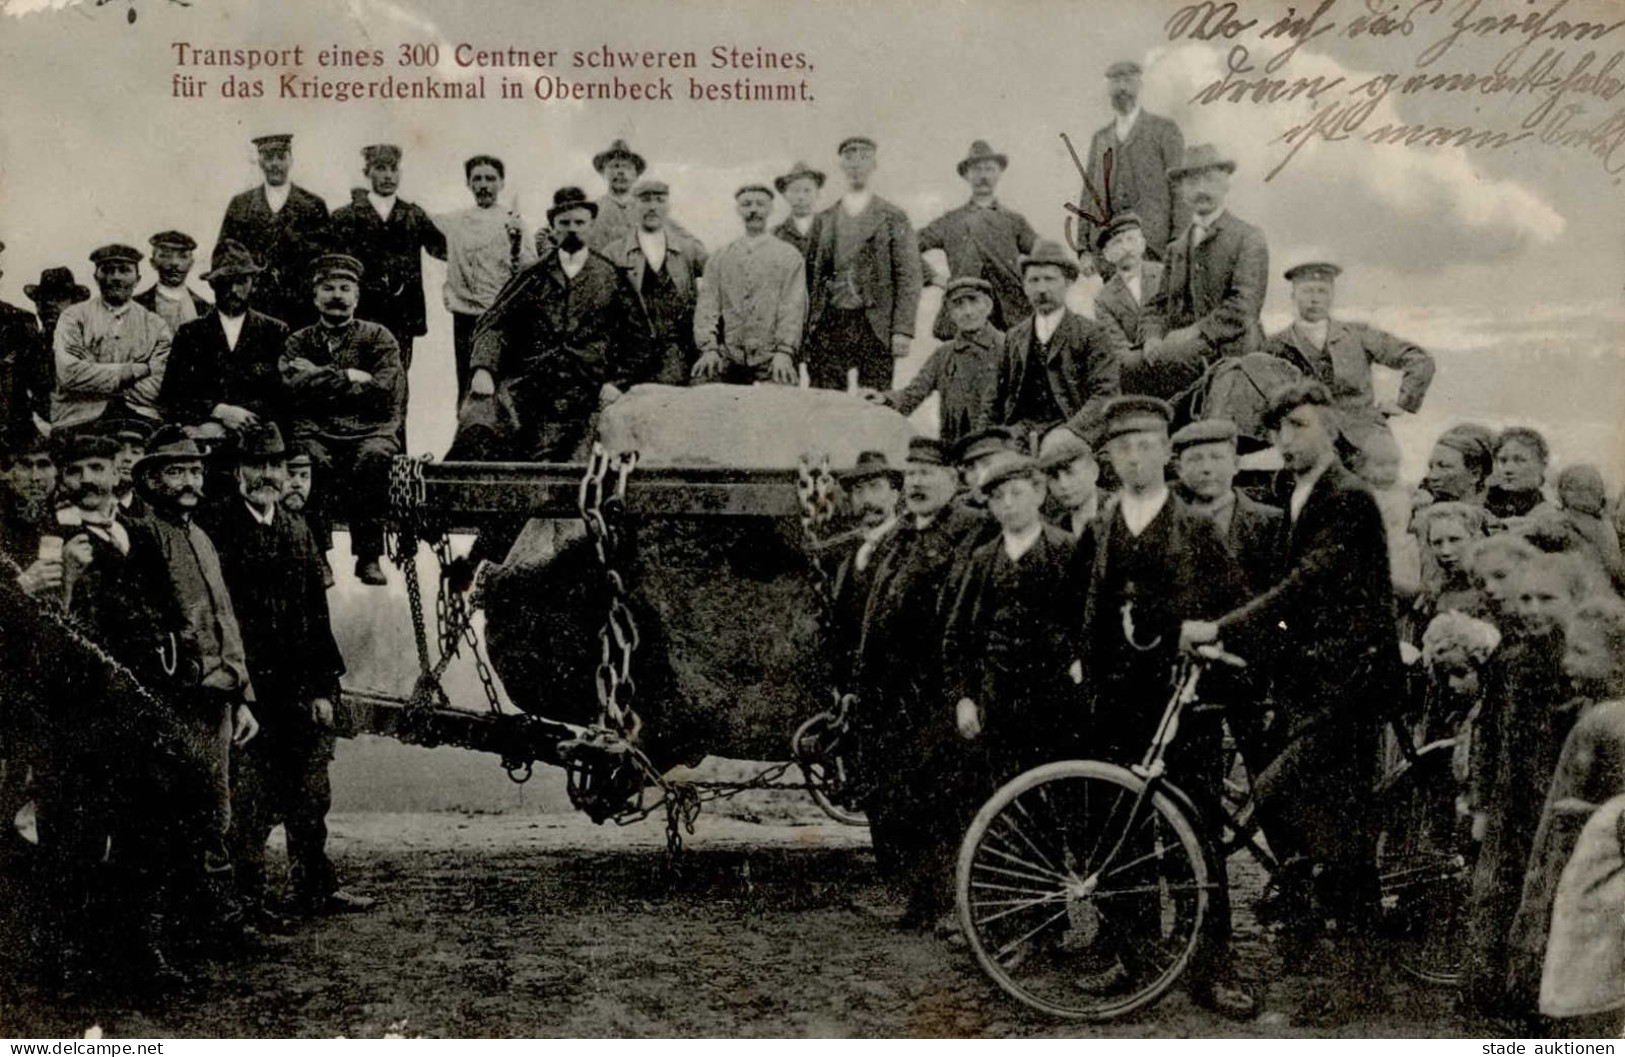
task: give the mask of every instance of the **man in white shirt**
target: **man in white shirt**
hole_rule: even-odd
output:
[[[505,180],[505,166],[500,158],[485,154],[473,156],[464,163],[465,179],[475,204],[457,212],[433,218],[444,233],[447,245],[444,302],[453,319],[453,342],[458,402],[466,395],[470,379],[473,336],[481,315],[489,309],[503,286],[537,258],[530,241],[525,238],[524,221],[513,208],[498,205]]]
[[[134,301],[160,316],[170,328],[172,335],[183,324],[206,314],[210,307],[209,302],[188,288],[187,279],[193,267],[196,241],[183,232],[170,230],[154,234],[149,241],[152,249],[150,261],[157,274],[157,282],[135,296]]]
[[[766,223],[774,202],[770,188],[750,183],[735,192],[736,207],[746,230],[743,235],[717,252],[708,262],[694,315],[694,341],[700,355],[692,371],[693,380],[744,383],[766,381],[792,386],[798,382],[797,361],[807,304],[804,258],[788,241],[767,232]]]

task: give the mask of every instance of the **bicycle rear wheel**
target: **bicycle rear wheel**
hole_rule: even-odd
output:
[[[1058,1018],[1102,1021],[1124,1016],[1159,999],[1179,979],[1197,950],[1212,898],[1213,878],[1197,828],[1175,800],[1121,767],[1097,761],[1063,761],[1032,769],[1003,786],[977,813],[961,845],[956,878],[957,907],[963,931],[981,967],[1006,993],[1031,1007]]]
[[[1395,946],[1394,957],[1399,969],[1421,982],[1440,987],[1460,986],[1465,956],[1466,908],[1470,887],[1473,846],[1465,821],[1456,816],[1454,805],[1458,785],[1451,768],[1451,746],[1443,744],[1425,749],[1413,762],[1383,783],[1378,790],[1379,823],[1378,858],[1384,929]]]

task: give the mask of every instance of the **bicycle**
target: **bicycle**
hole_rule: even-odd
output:
[[[1170,697],[1143,760],[1130,768],[1098,760],[1066,760],[1034,767],[1001,786],[975,815],[960,846],[955,883],[959,924],[979,965],[1007,994],[1034,1009],[1059,1018],[1102,1021],[1123,1017],[1160,999],[1175,985],[1199,952],[1221,876],[1219,864],[1237,851],[1248,851],[1272,878],[1281,867],[1261,837],[1248,783],[1227,782],[1214,823],[1208,823],[1189,795],[1167,778],[1165,758],[1185,715],[1223,708],[1198,699],[1199,679],[1211,664],[1244,667],[1243,659],[1206,645],[1180,660]],[[1431,984],[1452,984],[1459,975],[1458,919],[1465,900],[1467,865],[1453,819],[1437,818],[1441,776],[1452,781],[1448,741],[1417,749],[1408,742],[1407,762],[1379,783],[1379,870],[1383,884],[1383,925],[1406,971]]]

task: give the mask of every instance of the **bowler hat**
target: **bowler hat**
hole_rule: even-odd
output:
[[[1115,397],[1107,403],[1103,411],[1102,443],[1129,433],[1152,431],[1166,432],[1173,418],[1173,409],[1167,402],[1152,396],[1136,394]]]
[[[817,187],[822,188],[825,182],[826,176],[824,172],[812,168],[802,161],[796,161],[788,173],[775,178],[774,185],[780,194],[784,193],[789,185],[795,181],[804,178],[813,180]]]
[[[577,187],[567,186],[555,191],[553,204],[547,211],[547,217],[550,225],[558,214],[575,209],[586,209],[595,219],[598,212],[598,205],[589,199],[584,191]]]
[[[1333,263],[1316,261],[1297,264],[1284,272],[1284,277],[1288,282],[1307,281],[1333,281],[1342,271],[1341,267]]]
[[[1096,242],[1096,249],[1103,249],[1108,242],[1122,232],[1129,230],[1143,230],[1143,224],[1138,214],[1130,209],[1112,215],[1097,233]]]
[[[148,442],[146,453],[136,463],[131,473],[139,475],[149,469],[159,468],[170,463],[204,459],[205,453],[197,442],[180,426],[166,423],[155,431]]]
[[[593,167],[601,175],[610,161],[619,159],[631,161],[638,175],[643,173],[647,167],[644,158],[632,150],[624,139],[616,138],[607,149],[595,155],[592,161]]]
[[[1226,443],[1233,446],[1237,444],[1239,433],[1237,426],[1233,421],[1223,418],[1209,418],[1194,421],[1186,425],[1174,433],[1171,438],[1172,449],[1176,455],[1187,448],[1214,443]]]
[[[919,436],[910,438],[906,463],[913,464],[945,466],[949,465],[947,447],[940,439]]]
[[[110,244],[98,248],[90,254],[89,259],[93,264],[100,265],[106,262],[117,261],[137,264],[142,260],[144,255],[138,250],[125,244]]]
[[[39,284],[24,284],[24,294],[37,304],[50,300],[69,298],[75,303],[88,300],[90,296],[89,290],[83,285],[77,283],[70,269],[61,265],[44,269],[41,274]]]
[[[967,276],[960,276],[950,280],[945,287],[944,300],[950,303],[959,297],[968,293],[978,294],[991,299],[993,295],[993,287],[988,281],[979,277]]]
[[[1079,273],[1078,265],[1068,252],[1058,243],[1051,240],[1041,240],[1034,247],[1030,254],[1019,254],[1017,260],[1018,268],[1024,276],[1027,267],[1039,265],[1054,266],[1060,268],[1070,281],[1077,280]]]
[[[853,467],[837,473],[842,485],[849,488],[864,481],[883,476],[890,478],[894,484],[900,487],[902,480],[902,470],[890,465],[885,454],[879,451],[864,451],[859,454]]]
[[[201,275],[204,281],[209,281],[255,275],[265,270],[256,263],[250,251],[239,241],[228,238],[222,240],[215,246],[212,254],[210,270]]]
[[[311,282],[318,283],[332,275],[344,276],[359,282],[364,272],[363,265],[353,256],[337,253],[328,253],[318,256],[311,266]]]
[[[264,151],[270,149],[287,149],[291,146],[292,134],[280,133],[276,134],[268,134],[254,137],[251,141],[258,150]]]
[[[1212,169],[1221,169],[1232,174],[1236,169],[1235,161],[1222,155],[1214,145],[1205,143],[1195,145],[1187,148],[1180,164],[1170,169],[1167,176],[1171,180],[1177,180],[1184,176]]]
[[[287,453],[280,430],[275,422],[266,422],[245,431],[239,439],[236,451],[238,461],[246,462],[259,461],[270,461],[285,457]]]
[[[377,144],[363,147],[361,152],[364,160],[364,168],[369,168],[377,163],[398,165],[402,155],[401,147],[391,144]]]
[[[991,160],[997,163],[1001,171],[1008,168],[1008,155],[994,151],[985,140],[975,140],[970,147],[966,157],[959,161],[956,168],[958,175],[963,178],[970,166],[979,161]]]

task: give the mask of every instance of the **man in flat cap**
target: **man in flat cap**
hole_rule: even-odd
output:
[[[171,345],[170,329],[158,315],[133,302],[141,252],[127,245],[113,244],[99,248],[91,255],[100,296],[65,309],[58,321],[53,340],[56,386],[52,399],[52,428],[76,427],[108,417],[115,420],[137,415],[155,423],[160,419],[157,401]]]
[[[1187,149],[1184,159],[1171,173],[1190,212],[1191,222],[1169,245],[1164,287],[1148,304],[1145,348],[1146,392],[1168,399],[1175,399],[1195,385],[1208,365],[1222,357],[1238,357],[1264,348],[1260,314],[1266,293],[1269,255],[1263,231],[1228,212],[1224,205],[1235,164],[1208,143]]]
[[[864,805],[880,864],[904,886],[909,901],[901,925],[933,926],[952,902],[948,895],[952,861],[966,818],[974,810],[972,772],[948,710],[942,707],[941,644],[953,588],[972,547],[981,540],[987,521],[985,514],[955,501],[959,480],[941,441],[917,436],[910,441],[904,472],[904,516],[879,554],[865,605],[853,683],[860,698],[853,718],[855,739],[875,789]]]
[[[40,331],[33,313],[0,300],[0,429],[9,432],[20,430],[37,416],[42,423],[49,421],[51,392],[54,388],[54,370],[50,349],[51,331]],[[24,285],[25,294],[34,298],[40,288],[34,285]],[[0,253],[4,253],[4,243],[0,243]]]
[[[155,425],[147,420],[133,417],[116,421],[102,420],[95,424],[94,428],[117,441],[118,447],[114,462],[118,477],[113,491],[118,514],[127,524],[142,521],[149,512],[148,505],[135,488],[134,468],[145,454],[147,444],[155,429]]]
[[[938,346],[905,387],[875,394],[873,398],[886,404],[909,416],[934,392],[940,395],[939,435],[948,445],[996,422],[999,397],[999,374],[1005,354],[1005,337],[988,322],[993,308],[993,289],[986,279],[963,277],[950,280],[944,297],[958,333],[953,339]]]
[[[903,210],[874,194],[870,184],[876,165],[876,144],[866,136],[851,136],[841,142],[838,152],[848,188],[839,201],[818,214],[808,239],[813,246],[808,256],[809,310],[805,352],[812,387],[847,389],[849,371],[856,370],[858,387],[883,391],[892,385],[893,361],[908,356],[911,349],[921,285],[921,261],[915,232]]]
[[[1088,410],[1095,411],[1119,391],[1119,370],[1123,351],[1114,332],[1100,323],[1072,312],[1065,304],[1066,293],[1079,274],[1077,264],[1057,242],[1043,241],[1017,261],[1032,312],[1015,323],[1006,336],[999,374],[995,419],[1036,433]]]
[[[790,215],[771,231],[774,235],[790,244],[805,257],[810,251],[811,243],[809,238],[816,212],[817,199],[825,183],[826,173],[810,167],[801,161],[797,161],[788,172],[775,178],[774,186],[790,207]]]
[[[1364,323],[1342,321],[1332,317],[1336,279],[1343,271],[1337,264],[1316,261],[1297,264],[1283,274],[1291,285],[1294,322],[1269,338],[1263,351],[1293,363],[1307,376],[1325,384],[1346,421],[1359,420],[1375,424],[1396,414],[1419,412],[1435,371],[1433,357],[1421,347]],[[1403,372],[1397,401],[1378,402],[1373,394],[1371,367],[1373,363]]]
[[[1082,644],[1085,686],[1093,718],[1086,729],[1092,753],[1125,766],[1140,762],[1162,716],[1178,654],[1181,622],[1198,613],[1212,619],[1246,597],[1242,573],[1211,519],[1193,510],[1169,489],[1164,475],[1171,453],[1169,427],[1174,412],[1166,402],[1147,396],[1119,396],[1104,408],[1101,436],[1121,489],[1103,508],[1088,552],[1080,552],[1078,580],[1083,583]],[[1229,913],[1227,887],[1221,875],[1209,934],[1190,986],[1195,1000],[1227,1016],[1245,1018],[1256,1014],[1257,1000],[1227,979]],[[1167,763],[1176,783],[1198,796],[1217,798],[1225,775],[1221,724],[1216,718],[1187,715]],[[1131,950],[1118,951],[1124,972],[1138,972]],[[1122,913],[1156,912],[1154,899],[1149,907],[1124,907]]]
[[[1003,206],[995,196],[997,185],[1008,164],[1007,155],[994,151],[986,141],[977,139],[957,165],[957,174],[971,186],[971,200],[927,224],[918,234],[921,253],[941,252],[946,260],[946,273],[936,273],[927,257],[921,261],[931,282],[942,287],[951,279],[966,276],[981,278],[991,283],[995,299],[991,321],[998,330],[1007,331],[1031,311],[1017,258],[1032,252],[1038,237],[1024,216]],[[942,341],[953,336],[954,328],[945,302],[933,325],[933,336]]]
[[[1243,571],[1249,593],[1259,593],[1273,583],[1277,574],[1279,537],[1283,527],[1284,514],[1280,509],[1258,502],[1233,485],[1238,469],[1238,431],[1233,421],[1215,418],[1193,421],[1173,434],[1171,440],[1181,496],[1193,510],[1210,517]]]
[[[136,303],[158,314],[169,327],[172,335],[184,324],[207,314],[210,303],[188,287],[187,281],[194,264],[195,240],[183,232],[170,230],[156,233],[149,240],[152,251],[150,261],[157,275],[156,283],[133,296]]]
[[[332,246],[362,262],[361,300],[355,316],[385,326],[396,339],[404,377],[410,371],[414,340],[427,332],[422,267],[423,252],[444,262],[447,252],[446,237],[419,205],[397,197],[402,151],[395,145],[379,143],[362,149],[367,189],[352,189],[350,202],[332,213]]]
[[[1161,292],[1165,269],[1160,262],[1146,259],[1147,245],[1139,214],[1127,211],[1113,216],[1109,222],[1097,229],[1096,248],[1110,267],[1110,277],[1094,297],[1095,319],[1114,334],[1121,349],[1122,367],[1120,382],[1125,393],[1146,392],[1143,387],[1155,381],[1146,377],[1144,359],[1145,337],[1144,322],[1148,304]]]
[[[991,425],[984,429],[973,432],[948,445],[949,457],[959,469],[964,486],[969,490],[967,501],[981,502],[982,497],[979,488],[982,473],[997,454],[1011,452],[1025,455],[1028,451],[1026,435],[1017,428],[1005,425]]]
[[[1140,109],[1142,68],[1136,61],[1113,62],[1105,71],[1114,120],[1093,134],[1085,169],[1091,186],[1101,200],[1098,204],[1085,192],[1084,210],[1100,217],[1103,206],[1106,219],[1129,210],[1140,216],[1150,257],[1162,260],[1168,243],[1188,225],[1189,210],[1175,189],[1171,172],[1180,164],[1185,148],[1183,133],[1173,120]],[[1079,234],[1082,245],[1098,247],[1098,225],[1083,222]],[[1113,267],[1098,248],[1092,264],[1108,280]]]
[[[1048,479],[1048,492],[1045,513],[1049,520],[1069,533],[1083,546],[1093,546],[1092,539],[1087,539],[1097,518],[1100,505],[1099,481],[1100,467],[1093,446],[1065,423],[1049,429],[1041,438],[1037,457],[1039,467]]]
[[[607,149],[596,154],[592,160],[594,170],[607,182],[607,193],[596,201],[597,213],[584,237],[589,247],[599,253],[641,227],[642,209],[632,191],[648,167],[645,159],[630,148],[624,139],[616,138]],[[544,256],[552,250],[547,232],[539,231],[537,235],[538,256]],[[674,220],[667,217],[664,223],[683,235],[692,238],[689,232]]]
[[[316,315],[309,296],[308,276],[310,263],[325,249],[329,233],[329,213],[323,199],[290,181],[292,134],[272,134],[254,138],[263,184],[234,196],[229,204],[215,243],[231,238],[245,246],[265,271],[256,286],[253,307],[295,329],[314,323]]]
[[[691,372],[695,383],[714,381],[746,384],[764,381],[793,386],[799,382],[798,362],[807,306],[804,259],[792,244],[767,232],[766,224],[773,207],[773,192],[762,184],[746,184],[735,193],[736,208],[746,232],[710,257],[694,314],[693,341],[700,355]]]
[[[608,244],[602,252],[616,265],[626,271],[642,303],[657,366],[651,381],[671,385],[686,384],[697,358],[694,343],[694,315],[701,275],[706,271],[708,252],[702,242],[672,225],[669,219],[669,187],[663,180],[641,179],[633,188],[638,227]]]
[[[348,255],[328,254],[318,258],[312,270],[312,287],[320,321],[291,335],[279,360],[293,437],[308,442],[316,467],[316,491],[322,502],[320,521],[342,513],[348,520],[356,576],[366,585],[383,586],[387,581],[378,561],[383,553],[383,518],[387,512],[387,480],[394,456],[399,455],[406,396],[404,373],[395,339],[383,325],[355,318],[363,272],[361,263]],[[318,538],[327,533],[318,525]]]
[[[505,182],[505,166],[501,158],[481,153],[464,162],[465,180],[475,204],[459,211],[434,218],[436,223],[445,234],[447,247],[444,302],[453,320],[453,342],[458,404],[466,396],[472,369],[473,335],[481,316],[491,307],[503,286],[536,260],[535,248],[526,236],[525,223],[512,204],[502,206],[499,199]]]

